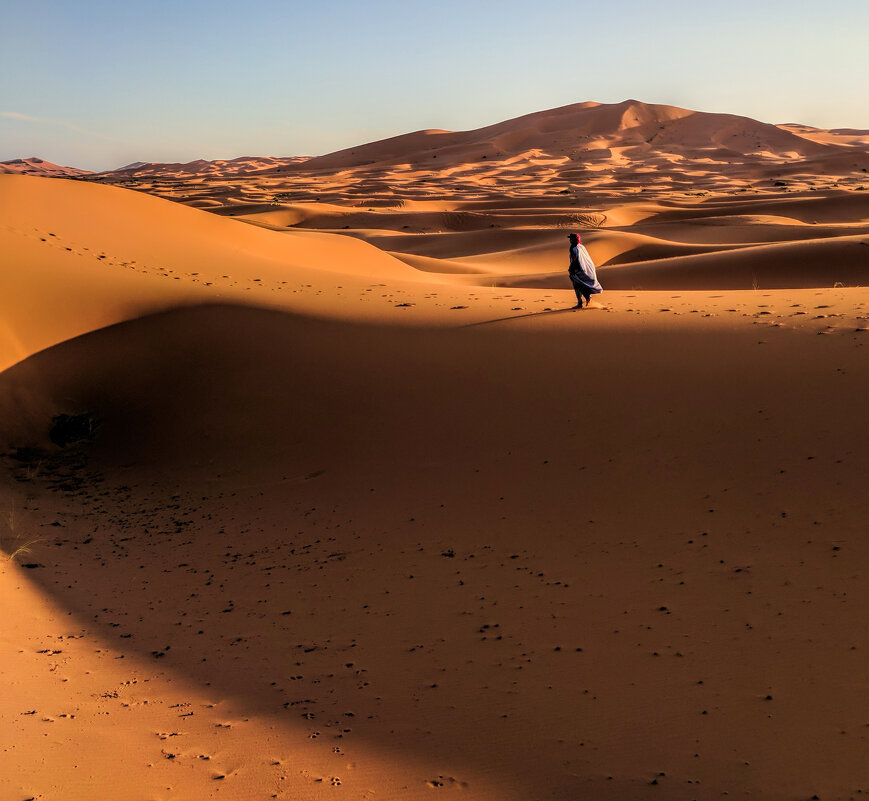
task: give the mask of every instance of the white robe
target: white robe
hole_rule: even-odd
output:
[[[596,276],[596,269],[593,261],[585,247],[581,243],[570,247],[570,262],[569,273],[572,280],[580,283],[593,294],[602,292],[602,288]]]

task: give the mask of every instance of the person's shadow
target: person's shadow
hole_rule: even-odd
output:
[[[477,327],[526,318],[536,318],[571,312],[581,311],[575,307],[567,307],[556,309],[547,309],[536,312],[531,312],[496,318],[473,323],[469,323],[466,327]]]

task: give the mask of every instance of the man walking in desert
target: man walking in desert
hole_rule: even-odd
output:
[[[570,241],[569,258],[570,256],[569,275],[577,297],[577,304],[576,309],[583,309],[583,298],[587,308],[590,304],[592,294],[598,294],[602,292],[602,288],[597,278],[595,265],[586,248],[581,243],[578,233],[570,233],[568,237]]]

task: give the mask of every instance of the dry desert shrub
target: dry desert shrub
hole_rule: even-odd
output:
[[[31,547],[41,540],[38,537],[25,541],[19,528],[19,518],[16,512],[14,499],[7,509],[0,510],[0,552],[8,561],[13,561],[17,558],[31,553]]]

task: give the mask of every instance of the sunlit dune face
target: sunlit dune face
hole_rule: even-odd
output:
[[[575,226],[587,231],[590,252],[604,271],[610,288],[750,288],[758,282],[771,288],[861,283],[865,264],[858,244],[869,222],[865,191],[869,155],[859,132],[822,132],[807,126],[766,124],[746,118],[628,101],[620,104],[585,103],[537,113],[470,132],[428,130],[360,146],[323,157],[268,163],[243,160],[257,169],[238,174],[236,163],[214,162],[202,165],[149,165],[102,179],[277,231],[311,230],[343,233],[373,244],[428,274],[483,275],[467,281],[523,287],[523,275],[531,276],[526,286],[563,286],[557,232]],[[837,275],[831,277],[805,267],[809,260],[835,264]],[[731,269],[731,265],[751,262],[751,267]]]

